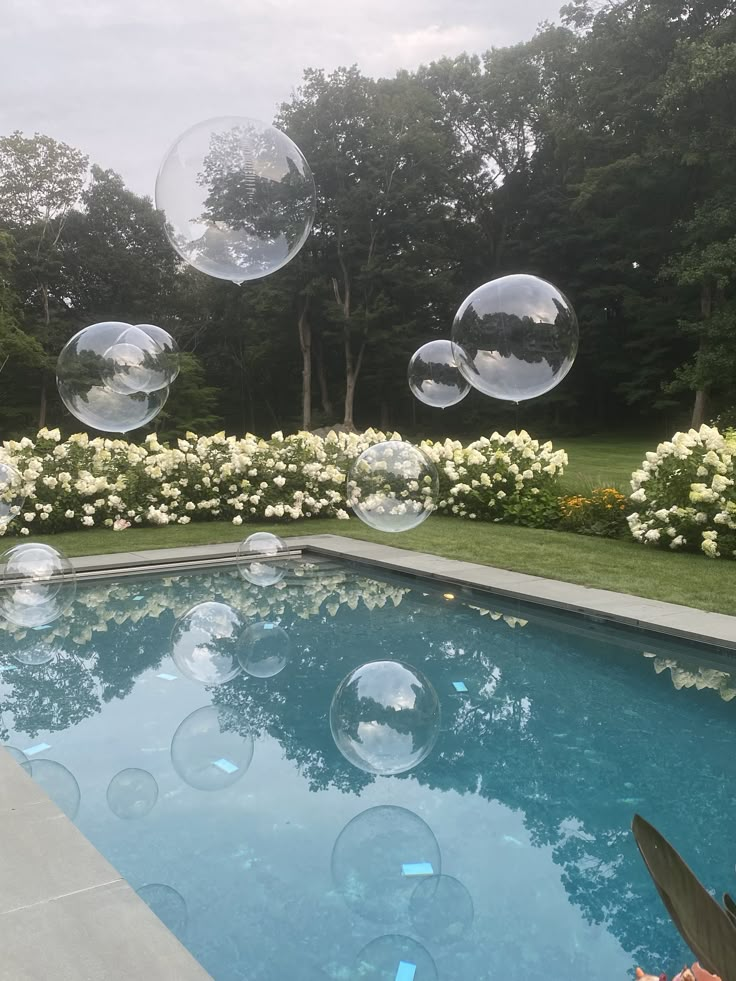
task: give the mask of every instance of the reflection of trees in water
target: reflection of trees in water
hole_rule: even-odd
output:
[[[228,709],[227,718],[244,733],[269,733],[315,791],[331,787],[355,795],[376,778],[351,766],[334,746],[328,722],[331,699],[340,681],[361,662],[378,659],[407,659],[430,680],[442,699],[443,729],[432,756],[407,777],[429,787],[496,800],[521,813],[534,845],[550,847],[569,896],[590,923],[603,923],[625,948],[652,962],[668,959],[677,943],[665,916],[657,917],[651,884],[628,831],[633,813],[640,810],[669,836],[687,844],[688,859],[707,884],[725,888],[726,815],[731,814],[733,707],[711,692],[677,692],[655,674],[648,659],[629,653],[604,637],[580,640],[531,619],[526,627],[513,630],[474,611],[436,612],[414,593],[376,614],[356,602],[356,594],[344,590],[348,603],[322,593],[322,606],[308,615],[298,604],[309,584],[282,590],[251,590],[222,574],[219,580],[259,605],[257,617],[278,620],[291,639],[293,656],[284,672],[267,680],[241,677],[212,692],[214,703]],[[165,608],[138,621],[108,619],[106,633],[92,633],[84,647],[59,639],[60,657],[50,665],[3,672],[0,719],[32,737],[41,730],[59,731],[100,711],[103,702],[126,696],[139,673],[158,665],[168,648],[174,613]],[[166,592],[173,607],[192,603],[189,587],[174,579]],[[3,662],[12,663],[7,656],[20,641],[6,635],[0,638]],[[466,680],[470,695],[453,696],[452,681]],[[707,711],[707,745],[700,742]]]
[[[455,364],[444,363],[434,360],[428,361],[416,354],[412,369],[412,380],[416,387],[423,391],[425,384],[432,383],[454,389],[458,394],[465,389],[466,383]]]

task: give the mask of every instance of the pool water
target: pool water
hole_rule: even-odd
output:
[[[72,611],[49,629],[0,631],[0,741],[26,753],[30,769],[217,981],[344,981],[355,978],[406,981],[617,979],[632,976],[635,965],[675,973],[687,955],[643,867],[629,830],[635,811],[654,823],[677,847],[709,888],[733,890],[736,844],[731,828],[736,794],[736,679],[724,654],[466,591],[331,563],[305,562],[291,567],[282,582],[263,588],[245,582],[234,568],[81,583]],[[351,670],[374,660],[401,660],[426,678],[438,696],[442,716],[430,753],[408,772],[382,777],[354,766],[337,749],[329,721],[332,696]],[[192,681],[171,657],[174,625],[189,609],[202,602],[225,603],[247,623],[288,639],[265,649],[261,678],[242,673],[220,685]],[[408,750],[416,749],[417,733],[403,732]]]

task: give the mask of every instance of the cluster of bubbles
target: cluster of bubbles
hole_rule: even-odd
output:
[[[57,620],[70,608],[76,593],[76,574],[70,561],[62,552],[47,544],[26,542],[11,547],[0,556],[0,615],[16,626],[39,629],[48,626]],[[54,655],[45,645],[39,645],[39,656],[43,659],[34,663],[44,663]]]
[[[170,387],[178,375],[180,367],[179,351],[175,340],[161,328],[150,324],[133,325],[121,322],[100,322],[86,327],[71,338],[59,354],[56,372],[59,394],[65,406],[81,423],[104,432],[127,433],[149,423],[158,415],[168,398]]]

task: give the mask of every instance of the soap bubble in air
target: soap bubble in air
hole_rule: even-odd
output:
[[[239,544],[236,553],[236,560],[239,571],[242,577],[253,585],[264,587],[275,585],[283,579],[286,573],[286,566],[282,563],[264,561],[287,551],[287,544],[276,535],[265,532],[259,532],[251,535]]]
[[[156,340],[143,330],[123,322],[102,322],[88,326],[72,337],[62,350],[57,361],[57,386],[64,405],[83,424],[104,432],[127,433],[150,423],[163,408],[169,393],[168,378],[172,369],[166,353]]]
[[[440,703],[436,692],[430,681],[417,669],[398,661],[382,660],[367,663],[353,670],[338,686],[330,706],[330,728],[337,748],[350,763],[366,772],[379,775],[393,775],[409,771],[421,763],[432,751],[440,730]]]
[[[168,238],[181,257],[195,268],[208,275],[239,284],[271,274],[286,265],[301,249],[309,235],[314,217],[316,199],[314,181],[305,157],[289,137],[274,126],[244,117],[232,116],[209,119],[196,125],[180,136],[165,156],[156,181],[155,206],[164,213]]]
[[[460,402],[468,393],[471,387],[460,371],[456,363],[451,341],[443,339],[431,341],[417,350],[410,360],[408,368],[408,383],[413,395],[420,401],[433,408],[447,408]]]
[[[200,791],[218,791],[226,789],[242,778],[250,765],[254,749],[254,741],[251,733],[238,731],[243,725],[243,720],[237,713],[222,706],[209,705],[195,711],[186,717],[175,732],[171,745],[171,757],[173,766],[178,775],[190,786]]]
[[[81,799],[81,792],[75,776],[64,766],[58,762],[46,759],[32,759],[22,764],[23,768],[44,791],[51,800],[72,820],[77,816]]]
[[[143,886],[136,891],[138,895],[174,935],[181,939],[186,932],[188,913],[186,902],[179,892],[167,885],[159,883],[151,883]]]
[[[157,802],[159,790],[158,785],[152,774],[145,770],[137,768],[126,768],[117,773],[111,780],[108,786],[106,796],[111,811],[119,818],[127,820],[140,818],[146,816],[153,808]]]
[[[76,574],[70,561],[61,551],[47,544],[30,541],[13,546],[0,556],[0,614],[13,624],[29,628],[46,626],[55,621],[70,608],[76,593]]]
[[[241,671],[238,656],[241,645],[240,638],[245,626],[241,617],[231,606],[217,602],[204,602],[195,606],[177,621],[172,632],[172,659],[181,673],[188,678],[206,685],[221,685],[235,678]]]
[[[439,492],[439,478],[435,466],[421,450],[408,443],[396,439],[374,444],[362,452],[351,468],[347,483],[347,502],[357,517],[372,528],[385,532],[397,533],[411,530],[423,522],[435,509]]]
[[[561,382],[572,367],[577,353],[579,332],[575,311],[566,297],[553,285],[537,277],[528,275],[511,275],[487,282],[469,295],[457,311],[452,328],[452,341],[455,360],[462,374],[471,385],[483,393],[498,399],[517,403],[543,395]]]
[[[392,934],[377,938],[365,946],[357,956],[354,976],[362,981],[394,981],[401,978],[410,978],[414,981],[437,981],[438,975],[435,963],[428,950],[412,938],[398,934]]]
[[[247,626],[242,639],[242,649],[239,655],[242,668],[250,676],[260,678],[270,678],[281,672],[287,664],[291,654],[291,644],[286,631],[277,624],[269,622],[258,622]]]

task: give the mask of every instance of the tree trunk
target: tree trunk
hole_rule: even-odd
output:
[[[389,405],[385,398],[380,401],[380,427],[382,431],[387,432],[390,426],[390,410]]]
[[[308,310],[309,300],[307,296],[303,303],[298,322],[300,344],[302,355],[302,429],[306,431],[310,430],[312,425],[311,412],[312,390],[312,342],[311,327],[308,317]]]
[[[348,325],[345,324],[345,349],[346,385],[343,426],[349,430],[354,430],[354,402],[357,383],[361,368],[365,349],[365,339],[361,344],[357,359],[353,358],[352,344]]]
[[[319,332],[313,338],[313,347],[316,360],[317,374],[320,392],[320,400],[322,409],[329,424],[334,418],[334,407],[329,394],[323,348]]]
[[[706,419],[707,395],[705,389],[698,389],[695,393],[695,398],[691,420],[691,428],[695,429],[699,429]]]
[[[39,410],[38,430],[39,430],[45,427],[46,423],[47,407],[47,378],[45,369],[42,374],[41,387],[41,392]]]
[[[39,430],[45,427],[46,423],[47,407],[47,374],[44,368],[42,372],[40,401],[39,410],[39,421],[38,426]],[[48,291],[44,283],[40,284],[44,316],[45,339],[48,344],[48,332],[50,321],[49,298]]]
[[[707,405],[707,391],[704,385],[696,389],[690,428],[698,429],[705,422]],[[700,305],[702,318],[706,321],[712,317],[716,296],[712,281],[707,281],[702,284]],[[700,344],[696,359],[700,360],[704,353],[706,342],[705,333],[701,337]]]

